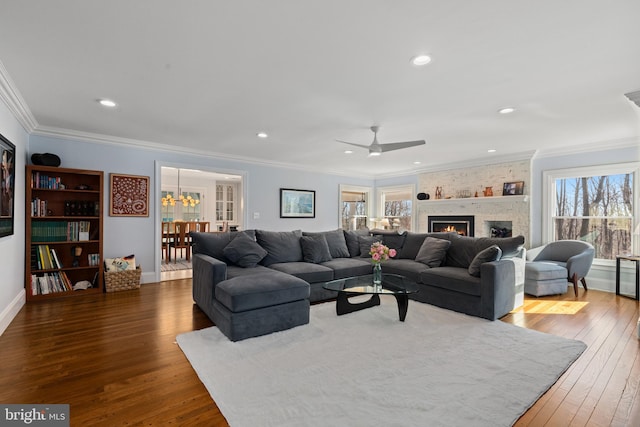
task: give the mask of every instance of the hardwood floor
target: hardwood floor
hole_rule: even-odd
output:
[[[190,278],[146,285],[137,290],[29,304],[25,306],[0,338],[0,403],[67,403],[71,405],[71,426],[165,425],[223,426],[228,425],[174,340],[177,334],[211,326],[211,321],[192,303]],[[502,318],[504,322],[584,341],[589,347],[549,391],[517,422],[516,426],[640,426],[640,346],[636,333],[639,311],[637,301],[593,290],[585,293],[582,289],[577,299],[569,292],[562,296],[528,299],[523,308]]]

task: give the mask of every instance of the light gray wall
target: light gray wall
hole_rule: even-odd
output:
[[[160,228],[156,208],[160,209],[160,187],[156,181],[156,172],[160,166],[174,166],[215,171],[222,170],[245,174],[246,200],[246,229],[255,228],[271,230],[282,230],[301,229],[307,231],[318,231],[339,228],[339,184],[374,186],[372,179],[332,175],[244,162],[206,156],[117,144],[64,139],[32,134],[29,141],[29,153],[51,152],[59,155],[62,162],[61,167],[94,169],[105,171],[105,200],[103,204],[105,219],[104,256],[110,257],[134,254],[143,271],[143,282],[155,281],[159,273],[159,250],[154,243]],[[108,217],[109,173],[150,176],[150,217]],[[305,219],[280,219],[279,214],[279,188],[316,190],[316,217]],[[259,213],[259,219],[254,219],[254,213]]]
[[[25,302],[24,281],[24,240],[25,218],[25,169],[26,149],[28,142],[28,135],[4,104],[0,101],[0,133],[16,146],[15,173],[14,228],[14,235],[0,238],[0,334],[5,330]]]

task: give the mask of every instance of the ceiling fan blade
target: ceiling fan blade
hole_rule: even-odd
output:
[[[422,140],[418,140],[414,141],[408,141],[404,142],[392,143],[378,144],[382,152],[386,152],[401,149],[422,145],[426,144],[426,141]]]
[[[365,145],[353,143],[345,141],[339,140],[335,140],[338,142],[339,142],[350,145],[362,148],[369,149],[370,147],[369,145]]]

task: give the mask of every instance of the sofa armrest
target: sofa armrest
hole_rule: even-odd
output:
[[[513,309],[516,298],[516,262],[512,259],[505,259],[481,264],[481,317],[492,320],[496,320],[509,312]]]
[[[573,256],[568,259],[566,265],[568,273],[569,279],[571,279],[575,273],[579,279],[581,279],[587,275],[591,267],[593,261],[594,255],[594,251],[591,247],[590,250],[586,250],[578,254]]]
[[[210,256],[202,254],[194,254],[192,260],[192,285],[193,298],[197,305],[211,317],[213,303],[215,292],[215,285],[227,279],[227,265],[223,262]]]

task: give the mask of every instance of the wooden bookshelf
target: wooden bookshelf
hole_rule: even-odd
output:
[[[31,301],[99,293],[103,292],[103,171],[98,171],[29,165],[26,168],[26,190],[25,285],[27,301]],[[73,290],[73,286],[82,281],[89,281],[93,287],[84,290]]]

